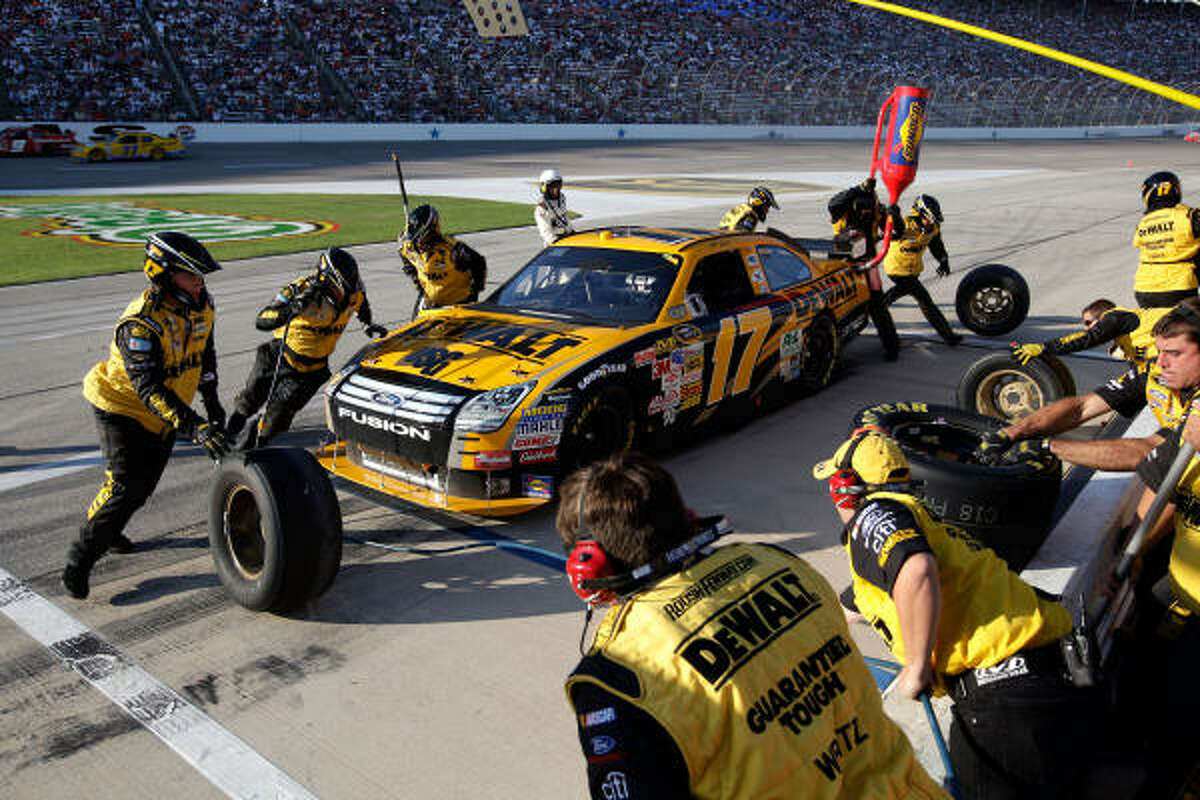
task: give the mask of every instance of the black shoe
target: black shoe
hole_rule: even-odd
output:
[[[893,362],[898,360],[899,352],[898,350],[890,350],[885,352],[885,361]]]
[[[234,411],[229,417],[226,423],[225,428],[227,435],[231,438],[235,437],[242,429],[246,421],[247,417],[238,411]]]
[[[943,337],[946,344],[952,347],[956,346],[962,342],[963,336],[952,333]]]
[[[112,538],[109,547],[109,551],[119,554],[127,554],[132,553],[139,549],[138,545],[123,534],[119,533]]]
[[[86,599],[89,593],[89,580],[90,566],[85,566],[80,564],[68,563],[64,569],[61,578],[62,584],[71,596],[77,599]]]

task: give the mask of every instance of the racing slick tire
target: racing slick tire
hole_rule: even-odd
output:
[[[868,425],[880,426],[897,440],[909,461],[913,480],[924,482],[918,490],[928,509],[945,522],[962,529],[1000,556],[1017,573],[1027,564],[1050,532],[1061,483],[1061,462],[1048,452],[1036,460],[992,466],[979,463],[973,455],[982,435],[1003,427],[1003,421],[954,407],[911,402],[882,404],[862,409],[853,418],[853,428]]]
[[[958,318],[966,328],[982,336],[997,336],[1006,334],[1017,328],[1027,316],[1030,303],[1030,293],[1027,283],[1016,270],[1001,264],[987,264],[975,268],[966,274],[957,288],[955,305]]]
[[[165,151],[160,147],[156,147],[151,150],[150,155],[150,159],[153,161],[162,161],[165,157]]]
[[[1006,353],[991,353],[970,364],[959,382],[956,392],[956,402],[960,408],[986,416],[998,418],[1010,424],[1059,399],[1075,393],[1074,382],[1067,367],[1054,355],[1045,353],[1023,365]]]
[[[831,381],[837,364],[841,344],[836,325],[830,316],[823,314],[816,316],[804,333],[803,352],[803,364],[797,382],[801,391],[805,393],[814,393],[827,387]]]
[[[636,428],[633,413],[633,403],[629,392],[623,387],[608,383],[584,395],[576,411],[567,419],[559,448],[559,464],[564,478],[576,469],[632,448]]]
[[[300,608],[329,589],[340,567],[342,548],[342,522],[337,498],[329,479],[312,454],[301,448],[265,448],[233,454],[222,460],[209,499],[209,539],[216,570],[224,587],[238,604],[255,611],[289,612]]]
[[[106,155],[102,148],[94,148],[87,152],[87,160],[92,163],[99,163],[105,161]]]

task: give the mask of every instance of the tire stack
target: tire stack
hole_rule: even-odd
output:
[[[972,456],[983,434],[999,429],[1004,422],[954,407],[912,402],[883,404],[862,409],[853,417],[852,428],[868,425],[881,427],[899,443],[909,461],[913,479],[924,482],[919,492],[928,508],[943,521],[963,529],[979,542],[991,548],[1017,573],[1026,566],[1050,532],[1061,483],[1061,461],[1049,454],[1038,461],[992,466],[979,463]]]

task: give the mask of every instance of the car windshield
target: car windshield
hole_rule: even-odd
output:
[[[676,279],[678,267],[664,254],[602,248],[552,246],[542,251],[513,277],[492,294],[487,303],[501,307],[575,317],[579,316],[619,324],[645,324],[656,319]]]

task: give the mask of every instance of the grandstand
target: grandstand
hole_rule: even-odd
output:
[[[868,124],[892,84],[918,83],[935,89],[930,124],[938,126],[1022,126],[1162,124],[1196,119],[1196,110],[1029,53],[839,0],[810,0],[795,4],[760,0],[541,0],[524,4],[528,36],[482,39],[462,4],[449,0],[109,0],[103,6],[59,0],[0,0],[7,24],[0,35],[0,118],[45,121],[145,120],[588,123],[678,123],[796,125]],[[1200,62],[1200,8],[1190,3],[1143,3],[1066,0],[911,0],[908,5],[1062,49],[1190,92],[1200,93],[1194,65]]]

